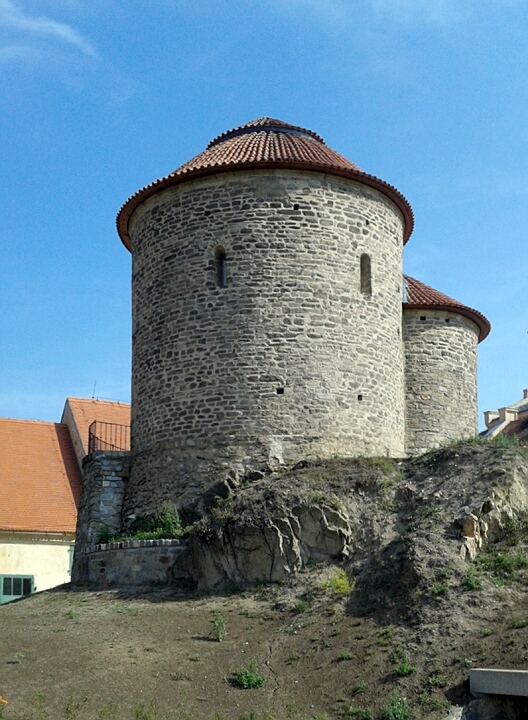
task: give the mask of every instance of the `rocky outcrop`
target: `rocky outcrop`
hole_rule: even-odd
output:
[[[269,582],[282,582],[308,565],[322,561],[342,561],[350,556],[354,538],[351,519],[347,514],[323,505],[306,503],[294,505],[289,511],[270,515],[258,524],[253,525],[237,520],[218,527],[202,528],[202,532],[193,533],[189,543],[187,566],[190,574],[196,581],[200,589],[222,585],[229,581],[244,584],[260,581]]]

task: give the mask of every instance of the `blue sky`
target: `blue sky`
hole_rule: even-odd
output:
[[[130,257],[115,233],[115,215],[124,201],[140,187],[168,173],[199,152],[217,134],[265,114],[315,130],[331,146],[365,170],[395,185],[411,201],[417,224],[405,252],[405,272],[483,312],[492,322],[493,332],[480,347],[480,410],[493,409],[517,400],[528,383],[527,253],[528,145],[528,2],[522,0],[103,0],[0,0],[0,416],[58,420],[66,395],[130,400]]]

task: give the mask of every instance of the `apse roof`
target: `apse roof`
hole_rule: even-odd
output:
[[[129,220],[135,209],[147,198],[163,189],[197,177],[224,172],[241,170],[282,168],[326,173],[351,179],[375,188],[392,200],[400,210],[404,218],[404,243],[408,240],[414,225],[412,209],[403,195],[394,187],[382,180],[361,170],[357,165],[327,146],[323,139],[313,131],[269,117],[262,117],[223,133],[212,140],[205,150],[166,176],[142,188],[128,199],[119,212],[117,219],[118,232],[126,247],[131,250],[131,239],[128,233]]]
[[[405,288],[403,307],[411,309],[429,309],[450,310],[469,318],[476,324],[479,330],[479,342],[485,339],[491,330],[491,325],[485,316],[479,312],[409,276],[404,275]]]

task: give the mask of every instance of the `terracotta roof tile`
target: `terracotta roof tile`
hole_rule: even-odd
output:
[[[120,237],[127,248],[131,250],[131,241],[128,231],[129,220],[136,208],[147,198],[163,189],[196,177],[228,171],[284,168],[331,174],[351,179],[375,188],[392,200],[401,211],[404,219],[404,243],[410,237],[414,223],[412,209],[407,201],[397,189],[380,179],[363,171],[356,165],[326,145],[323,139],[313,131],[272,118],[263,117],[223,133],[210,142],[205,150],[168,175],[143,188],[128,199],[119,212],[117,219],[117,226]]]
[[[89,426],[95,421],[130,426],[130,404],[124,403],[92,399],[73,398],[69,397],[65,403],[69,406],[82,444],[84,449],[84,455],[88,450],[88,446]]]
[[[403,307],[411,309],[430,309],[451,310],[469,318],[476,324],[479,330],[479,342],[485,339],[491,330],[491,325],[485,316],[478,311],[473,309],[409,276],[404,275],[404,300]]]
[[[73,450],[67,425],[55,423],[6,419],[0,419],[0,530],[63,533],[75,533],[76,517],[81,485],[80,471]]]

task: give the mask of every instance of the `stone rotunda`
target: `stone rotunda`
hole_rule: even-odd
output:
[[[202,153],[169,175],[141,189],[124,204],[117,218],[119,235],[133,257],[132,472],[125,491],[123,517],[130,519],[153,512],[165,500],[173,501],[191,518],[227,486],[304,459],[336,456],[402,456],[419,452],[477,433],[476,376],[477,343],[488,335],[490,326],[484,315],[402,274],[402,250],[414,227],[410,204],[393,186],[367,173],[327,146],[317,133],[266,116],[217,136]]]

